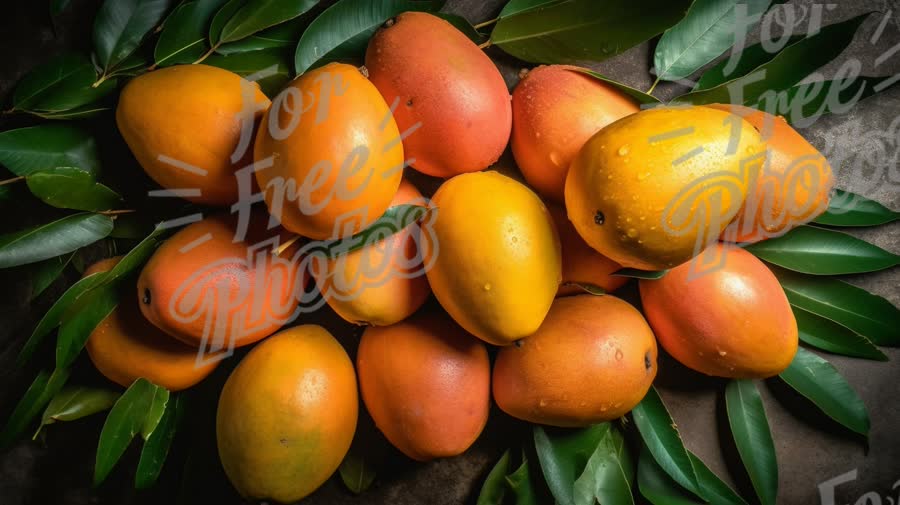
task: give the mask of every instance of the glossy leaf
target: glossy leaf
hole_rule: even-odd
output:
[[[42,410],[63,387],[69,376],[69,371],[57,369],[51,374],[41,371],[17,404],[0,433],[0,447],[7,447],[20,436],[31,422],[39,416]]]
[[[192,63],[200,58],[208,49],[208,30],[212,17],[225,1],[221,0],[192,0],[179,5],[167,18],[154,50],[154,59],[157,66],[163,66]]]
[[[641,494],[651,505],[701,505],[707,502],[693,496],[672,479],[656,462],[646,446],[642,446],[638,462],[637,479],[638,487]]]
[[[700,494],[710,503],[718,505],[747,505],[747,502],[742,498],[730,487],[708,468],[704,462],[692,452],[688,451],[692,464],[697,475],[700,488]]]
[[[581,429],[564,429],[545,427],[536,424],[533,429],[534,442],[541,469],[548,487],[556,501],[562,505],[571,505],[575,503],[574,490],[574,483],[584,469],[597,446],[610,428],[610,423],[603,423]]]
[[[93,33],[94,50],[99,67],[106,73],[115,67],[133,53],[145,38],[162,20],[172,0],[105,0],[95,18]]]
[[[840,232],[807,226],[800,226],[779,237],[766,240],[747,246],[746,250],[766,261],[797,272],[819,275],[834,275],[870,272],[892,267],[900,264],[900,257],[876,246],[847,234]]]
[[[799,128],[808,126],[824,115],[845,113],[859,102],[877,93],[896,86],[898,81],[888,82],[893,76],[883,77],[849,76],[842,79],[809,82],[796,85],[774,98],[775,106],[771,105],[771,99],[758,103],[756,107],[782,116],[791,124]]]
[[[548,3],[548,0],[509,0],[500,13],[499,17],[502,18],[510,16]]]
[[[99,174],[100,165],[96,142],[92,136],[82,129],[70,125],[56,124],[43,125],[0,132],[0,163],[19,176],[26,176],[37,171],[63,167],[77,167],[95,176]]]
[[[728,383],[725,394],[728,419],[736,446],[756,492],[763,505],[775,505],[778,487],[778,470],[775,449],[765,410],[755,382],[751,380],[733,380]]]
[[[746,75],[762,65],[772,60],[778,54],[772,52],[761,43],[744,48],[734,47],[730,55],[714,65],[704,72],[693,89],[695,91],[713,88],[729,81]],[[796,35],[789,38],[783,46],[786,47],[803,39],[806,35]]]
[[[314,19],[303,33],[297,45],[294,58],[295,72],[301,74],[311,68],[332,61],[341,61],[345,58],[355,55],[361,59],[365,51],[369,40],[376,30],[389,19],[405,11],[417,11],[434,12],[441,7],[444,1],[435,1],[391,0],[374,2],[367,0],[340,0]]]
[[[676,101],[697,104],[722,103],[755,104],[768,93],[786,91],[798,83],[814,71],[837,57],[851,42],[859,26],[869,14],[864,14],[849,20],[823,27],[819,32],[786,47],[769,61],[761,65],[748,74],[711,88],[692,92],[678,97]]]
[[[54,120],[73,120],[93,117],[112,110],[112,105],[94,104],[90,104],[85,106],[80,107],[66,111],[56,112],[26,111],[29,113],[43,119]],[[114,83],[114,80],[108,80],[103,83]]]
[[[870,420],[865,404],[849,384],[829,362],[804,348],[799,348],[790,366],[779,377],[822,410],[828,416],[856,433],[867,436],[870,428]]]
[[[122,197],[106,186],[98,182],[88,173],[74,167],[60,167],[52,170],[34,172],[26,177],[27,186],[33,195],[49,205],[59,208],[89,211],[101,211],[115,209],[122,201]]]
[[[817,276],[809,276],[779,269],[776,274],[791,304],[804,310],[838,323],[867,338],[878,345],[900,346],[900,329],[896,324],[900,319],[900,310],[883,297],[870,293],[863,289],[833,278]]]
[[[220,7],[211,20],[209,30],[209,37],[210,43],[213,47],[217,47],[221,45],[220,36],[225,25],[248,0],[229,0]]]
[[[375,470],[371,462],[367,460],[366,456],[356,449],[352,448],[344,458],[339,468],[340,475],[343,482],[348,489],[355,494],[360,494],[367,490],[375,480]]]
[[[878,202],[844,190],[836,189],[830,200],[828,209],[814,221],[817,223],[832,226],[854,227],[861,226],[874,226],[893,222],[900,219],[900,212],[892,211]]]
[[[177,431],[179,417],[181,416],[181,397],[171,399],[166,405],[164,412],[152,434],[148,437],[142,449],[135,477],[135,489],[146,489],[155,484],[166,460],[168,452]]]
[[[157,228],[127,253],[123,257],[108,273],[102,282],[106,283],[110,283],[120,279],[134,272],[139,268],[144,265],[162,241],[162,237],[167,233],[167,229]]]
[[[627,95],[633,99],[639,104],[644,105],[653,105],[661,103],[657,98],[621,83],[612,80],[598,73],[588,69],[578,68],[578,71],[591,76],[615,88],[619,91]]]
[[[695,0],[682,20],[664,32],[657,45],[654,55],[654,62],[657,75],[661,80],[674,81],[690,76],[734,45],[736,35],[738,16],[736,11],[739,7],[744,9],[742,19],[752,19],[756,16],[761,16],[769,7],[771,0]]]
[[[487,41],[488,36],[481,33],[465,18],[459,15],[443,13],[436,13],[437,16],[443,19],[452,25],[458,30],[468,37],[474,44],[481,44]]]
[[[22,78],[17,85],[13,97],[13,110],[52,112],[67,111],[95,102],[116,89],[115,81],[107,81],[96,87],[92,86],[97,79],[96,71],[88,58],[79,54],[68,53],[59,56],[37,67]]]
[[[282,49],[268,49],[264,50],[238,53],[227,55],[213,55],[206,59],[203,63],[231,71],[241,76],[246,77],[264,70],[272,69],[271,75],[255,81],[259,84],[261,90],[269,97],[274,97],[290,79],[290,63],[288,54]]]
[[[652,271],[648,271],[630,268],[621,268],[610,275],[633,278],[652,280],[657,280],[662,278],[669,270]]]
[[[153,392],[149,407],[145,416],[144,422],[141,428],[141,437],[146,441],[150,439],[160,424],[167,410],[167,406],[169,402],[170,392],[166,389],[162,387],[156,386]]]
[[[506,476],[509,472],[510,460],[510,453],[508,449],[503,454],[488,475],[483,484],[479,495],[477,499],[476,505],[503,505],[506,494],[506,485],[505,480]]]
[[[80,353],[90,335],[99,323],[104,319],[115,309],[118,304],[121,294],[116,284],[104,284],[93,289],[86,293],[68,308],[62,316],[60,327],[57,338],[56,357],[57,367],[62,368],[69,367],[75,360]]]
[[[269,28],[241,40],[220,45],[215,52],[224,55],[269,49],[282,48],[291,48],[296,46],[307,23],[304,18],[298,18]]]
[[[62,389],[48,404],[42,416],[41,425],[45,426],[60,421],[64,422],[77,420],[108,409],[113,405],[120,395],[120,393],[106,389],[95,388],[83,386],[73,386]]]
[[[82,213],[68,216],[53,222],[9,234],[0,235],[0,268],[7,268],[37,262],[57,256],[69,253],[106,237],[112,229],[113,225],[112,221],[108,216],[88,213]]]
[[[515,498],[516,505],[542,505],[537,492],[531,478],[531,473],[528,459],[523,458],[523,462],[519,468],[514,472],[506,477],[506,482]]]
[[[632,411],[632,416],[644,443],[656,461],[664,471],[683,487],[695,494],[699,494],[700,490],[696,473],[690,458],[672,418],[655,388],[651,386],[646,396]]]
[[[869,340],[844,326],[795,306],[792,307],[797,323],[800,340],[810,345],[826,351],[847,356],[883,361],[887,361],[888,357],[882,352]]]
[[[621,433],[612,426],[601,439],[587,463],[583,472],[574,484],[574,504],[579,505],[592,505],[596,502],[621,504],[625,505],[634,503],[629,475],[633,473],[630,456],[627,456],[627,446]]]
[[[34,300],[61,275],[65,268],[71,260],[73,253],[69,253],[58,257],[48,259],[32,265],[30,278],[32,287],[30,299]]]
[[[224,25],[218,40],[223,43],[242,39],[262,30],[294,18],[308,11],[317,4],[317,0],[247,0]]]
[[[406,204],[389,207],[382,216],[365,229],[347,238],[328,241],[311,242],[306,247],[310,254],[318,254],[333,258],[352,252],[368,245],[374,244],[402,230],[413,223],[425,218],[432,212],[428,207]]]
[[[691,2],[687,0],[652,0],[644,2],[637,2],[626,0],[611,0],[603,3],[603,8],[598,8],[595,0],[547,0],[538,5],[528,1],[529,8],[501,16],[491,35],[491,42],[516,58],[535,63],[576,63],[588,60],[596,61],[605,60],[657,35],[675,24],[683,17]]]

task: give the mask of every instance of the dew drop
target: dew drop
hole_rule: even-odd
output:
[[[562,165],[559,154],[555,151],[550,153],[549,157],[551,161],[555,166],[559,167]]]
[[[485,283],[483,287],[484,291],[490,291],[492,286],[491,285],[490,283]]]
[[[617,154],[620,156],[626,156],[630,151],[629,147],[627,144],[622,146],[618,149]]]
[[[629,238],[634,238],[638,237],[638,231],[634,228],[629,228],[626,233]]]
[[[727,352],[725,351],[719,351],[719,355],[723,357],[727,355]]]
[[[541,399],[539,403],[540,408],[541,407],[545,407],[547,405],[547,401],[545,399]]]
[[[621,349],[617,349],[615,356],[616,360],[621,361],[623,358],[623,353]]]

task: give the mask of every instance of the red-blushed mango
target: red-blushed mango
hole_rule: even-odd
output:
[[[420,230],[417,225],[411,225],[378,242],[335,258],[323,259],[324,264],[311,266],[312,277],[316,280],[321,292],[332,309],[345,320],[358,324],[385,326],[399,322],[416,312],[429,296],[430,290],[423,267],[423,263],[419,250]],[[424,201],[420,192],[408,180],[403,180],[390,206],[409,204],[423,205]]]
[[[228,205],[238,201],[239,191],[235,171],[253,162],[252,146],[247,146],[243,157],[234,163],[230,158],[238,149],[242,134],[252,140],[252,128],[270,102],[256,85],[229,71],[205,65],[178,65],[148,72],[131,80],[121,92],[116,112],[116,121],[120,132],[137,160],[149,176],[164,188],[194,190],[186,199],[198,203],[214,205]]]
[[[601,128],[640,109],[635,102],[609,85],[579,71],[577,67],[565,65],[538,66],[528,72],[515,88],[512,97],[513,123],[511,145],[516,162],[527,181],[541,196],[560,203],[564,202],[564,187],[569,165],[586,141]]]
[[[508,414],[528,422],[563,427],[580,427],[616,419],[630,411],[645,396],[657,373],[657,348],[653,333],[638,310],[620,299],[607,295],[599,296],[584,294],[576,296],[557,298],[538,331],[514,345],[502,348],[498,354],[493,373],[493,396],[498,406]]]
[[[558,297],[585,292],[583,287],[598,287],[607,292],[611,292],[619,288],[629,280],[625,277],[610,275],[623,267],[596,251],[586,244],[567,217],[565,209],[552,204],[547,207],[554,221],[560,240],[562,255],[562,280],[558,292]]]
[[[716,244],[711,252],[724,256],[723,266],[709,272],[692,274],[691,262],[674,268],[659,280],[640,280],[640,290],[644,311],[660,343],[667,352],[687,367],[708,375],[731,378],[767,378],[778,374],[789,366],[798,348],[798,328],[790,305],[777,279],[761,261],[747,251],[730,245]]]
[[[493,63],[471,40],[445,20],[430,14],[418,12],[406,12],[395,17],[378,30],[369,43],[365,60],[370,78],[389,104],[396,103],[394,116],[403,135],[404,152],[414,168],[426,174],[444,178],[463,173],[485,169],[500,157],[509,139],[511,126],[510,96],[504,80]]]
[[[485,345],[462,329],[442,312],[425,310],[402,322],[391,326],[366,328],[361,339],[357,359],[360,389],[365,404],[375,423],[393,445],[411,458],[421,461],[461,454],[476,440],[487,422],[490,402],[490,363]]]
[[[269,210],[285,228],[306,237],[318,240],[348,237],[367,227],[384,213],[394,196],[402,178],[403,146],[399,139],[399,131],[387,105],[371,82],[353,65],[331,63],[297,77],[277,96],[261,122],[255,145],[256,178]]]

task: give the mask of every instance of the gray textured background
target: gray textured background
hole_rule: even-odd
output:
[[[780,471],[779,504],[819,503],[817,484],[856,469],[858,478],[839,487],[836,503],[854,503],[864,492],[874,492],[897,503],[900,489],[891,489],[900,478],[900,403],[896,395],[900,369],[900,350],[885,350],[893,361],[886,363],[828,356],[866,401],[873,423],[868,445],[823,416],[776,380],[761,388],[777,448]],[[24,441],[0,454],[0,504],[170,503],[181,489],[187,503],[240,503],[206,450],[207,459],[196,459],[183,466],[186,444],[178,445],[157,489],[144,492],[132,491],[133,449],[101,489],[90,489],[94,452],[102,415],[49,429],[36,442]],[[361,421],[361,431],[380,471],[375,486],[361,497],[353,497],[334,477],[304,503],[472,504],[484,475],[502,451],[530,434],[529,429],[494,410],[489,426],[473,448],[461,457],[415,465],[385,444],[366,418]],[[900,86],[863,102],[844,115],[825,117],[802,133],[829,157],[838,175],[838,187],[853,190],[895,209],[900,208],[900,175],[895,158],[900,150],[900,137],[889,127],[900,114]],[[729,437],[720,382],[693,373],[663,357],[658,384],[689,446],[747,497],[754,496]],[[0,96],[6,100],[19,76],[35,65],[64,49],[89,50],[91,22],[98,0],[79,0],[52,25],[44,1],[6,3],[0,23]],[[20,276],[8,275],[0,284],[0,415],[5,417],[36,369],[15,370],[12,360],[39,316],[75,277],[71,274],[33,304],[25,301],[30,288]],[[857,0],[836,3],[824,12],[826,24],[869,11],[878,11],[862,27],[852,46],[821,72],[829,78],[844,60],[859,59],[865,75],[900,74],[900,52],[876,65],[876,60],[900,43],[900,5],[897,1]],[[605,74],[642,90],[650,87],[651,46],[646,43],[595,67]],[[900,269],[846,279],[900,305]],[[504,1],[448,0],[446,9],[477,23],[495,17]],[[888,250],[900,253],[900,223],[851,232]],[[522,64],[493,47],[487,51],[495,60],[512,87]],[[329,314],[319,315],[334,332],[349,333],[348,328]],[[106,172],[134,170],[133,161],[124,156],[116,167],[106,163]],[[871,37],[882,18],[890,12],[890,20],[882,36],[873,43]],[[682,89],[676,84],[663,84],[658,89],[658,96],[671,97]],[[2,209],[5,226],[20,220],[14,209]],[[190,420],[210,436],[198,413]],[[202,447],[210,438],[196,435],[190,440]],[[18,126],[17,120],[2,119],[2,128]],[[88,364],[81,373],[93,381]],[[812,1],[792,1],[808,8]]]

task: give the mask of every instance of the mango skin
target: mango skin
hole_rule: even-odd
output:
[[[357,383],[352,363],[343,348],[327,330],[315,325],[303,325],[282,331],[254,348],[233,371],[222,390],[217,410],[216,431],[219,456],[227,477],[244,498],[258,500],[274,500],[280,503],[293,503],[312,493],[335,472],[348,451],[355,432],[358,415]]]
[[[254,124],[271,102],[256,85],[231,72],[215,67],[199,64],[167,67],[146,73],[131,80],[121,92],[116,112],[116,120],[119,130],[138,162],[149,176],[166,189],[200,189],[200,195],[184,197],[192,202],[211,205],[230,205],[238,200],[238,181],[233,172],[252,163],[252,144],[238,161],[232,162],[231,157],[238,147],[244,125],[240,113],[246,108],[253,111]],[[190,165],[206,173],[180,168],[160,160],[159,156],[166,156],[184,164]],[[250,90],[252,103],[244,104],[244,90]]]
[[[725,112],[703,107],[660,107],[632,114],[600,130],[587,142],[571,164],[566,182],[565,197],[568,216],[578,232],[592,248],[625,267],[647,270],[668,269],[686,262],[714,242],[740,209],[763,161],[765,145],[757,131],[748,123]]]
[[[707,375],[730,378],[767,378],[778,374],[789,366],[798,348],[798,331],[793,312],[784,292],[774,275],[761,261],[747,251],[729,245],[715,244],[716,254],[724,254],[724,266],[693,279],[689,278],[691,265],[687,264],[671,269],[661,280],[640,280],[640,290],[644,311],[661,345],[677,360],[689,368]]]
[[[364,61],[371,81],[390,105],[398,100],[394,115],[401,132],[410,133],[403,141],[405,154],[415,169],[429,175],[444,178],[463,173],[483,170],[496,161],[504,151],[510,136],[512,116],[509,90],[496,66],[471,40],[445,20],[430,14],[418,12],[407,12],[394,17],[390,25],[380,28],[370,41]]]
[[[560,239],[562,255],[562,281],[558,290],[558,296],[565,296],[575,294],[581,294],[586,291],[578,285],[599,287],[606,292],[611,292],[621,287],[628,281],[627,277],[610,275],[623,267],[588,246],[578,234],[571,222],[567,218],[565,209],[552,204],[547,206],[554,221]]]
[[[457,325],[443,311],[426,309],[393,326],[367,328],[361,338],[357,359],[361,395],[370,414],[378,427],[392,444],[409,457],[418,461],[455,456],[465,452],[477,439],[487,422],[490,404],[490,363],[485,345]]]
[[[559,203],[564,202],[564,188],[569,165],[586,141],[604,126],[640,110],[635,102],[609,85],[578,71],[578,67],[566,65],[542,65],[530,70],[514,89],[512,96],[513,125],[510,144],[517,164],[529,184],[543,197]]]
[[[495,345],[508,345],[537,331],[553,300],[561,279],[561,253],[559,239],[548,210],[536,195],[523,184],[496,172],[490,171],[459,175],[443,183],[433,197],[432,202],[438,213],[427,239],[436,241],[425,248],[426,262],[433,265],[427,273],[427,278],[438,301],[457,323],[475,336]]]
[[[653,333],[638,310],[620,299],[608,296],[582,295],[556,299],[539,330],[516,345],[502,348],[498,354],[493,372],[493,396],[499,407],[514,417],[534,423],[563,427],[582,427],[619,418],[636,406],[646,394],[657,373],[657,348]]]

